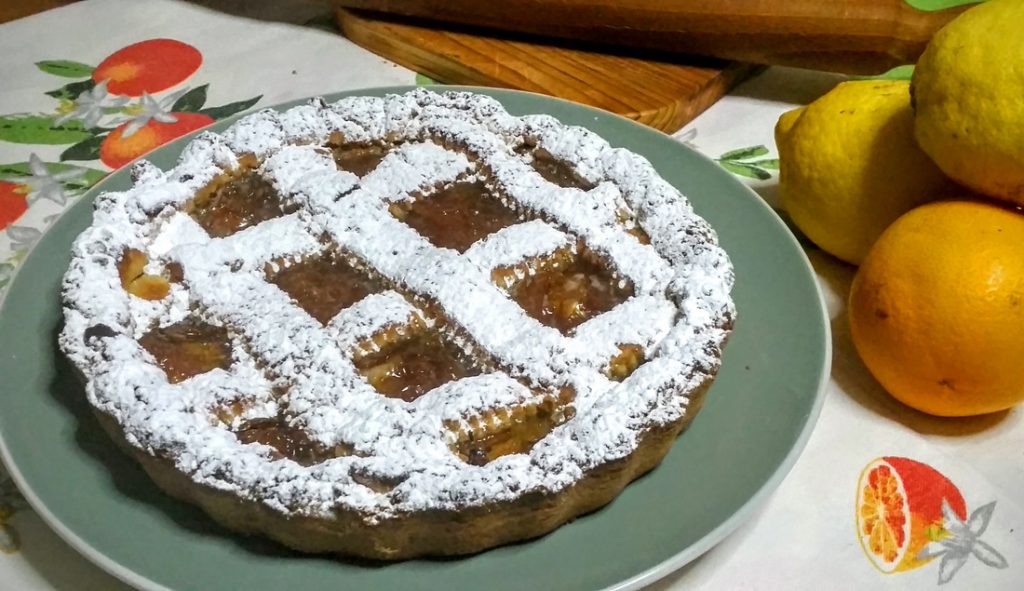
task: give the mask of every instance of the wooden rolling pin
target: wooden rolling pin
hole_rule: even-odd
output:
[[[914,8],[905,0],[497,0],[492,2],[476,0],[335,0],[337,5],[477,27],[639,49],[710,56],[755,63],[787,65],[862,74],[879,73],[897,65],[914,63],[935,31],[969,6],[961,6],[928,12]]]

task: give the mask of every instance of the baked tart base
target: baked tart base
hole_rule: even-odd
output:
[[[99,196],[93,225],[77,239],[64,285],[65,321],[59,344],[84,378],[88,399],[109,435],[134,457],[163,491],[198,506],[231,530],[267,536],[297,550],[386,559],[466,554],[538,536],[609,502],[631,481],[656,466],[703,403],[734,321],[732,266],[712,230],[645,160],[588,132],[541,115],[514,117],[488,96],[418,90],[402,95],[348,98],[330,105],[318,100],[282,113],[263,111],[243,118],[222,134],[202,133],[187,146],[177,167],[165,172],[143,162],[133,167],[133,189]]]

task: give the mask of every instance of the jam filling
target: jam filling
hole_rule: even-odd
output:
[[[484,465],[502,456],[519,453],[526,453],[556,427],[573,416],[574,410],[571,404],[571,393],[563,392],[561,396],[548,398],[539,404],[502,411],[502,416],[484,416],[471,421],[471,427],[468,433],[464,433],[453,447],[453,451],[464,461],[473,465]]]
[[[239,441],[246,444],[253,443],[261,443],[271,447],[276,451],[274,459],[289,458],[302,465],[309,466],[340,455],[339,450],[330,450],[310,439],[305,431],[290,425],[282,415],[277,417],[257,419],[244,423],[235,433]]]
[[[353,173],[361,178],[376,168],[388,153],[389,149],[381,145],[369,144],[347,144],[335,145],[330,145],[333,157],[338,168]]]
[[[374,282],[338,257],[326,253],[291,265],[274,275],[270,280],[289,295],[298,305],[325,326],[339,311],[350,306],[370,294],[381,290]]]
[[[351,471],[350,475],[355,482],[370,489],[379,494],[385,494],[390,492],[405,480],[407,476],[393,477],[384,476],[377,474],[373,474],[366,471],[357,469]]]
[[[170,262],[165,267],[165,271],[169,282],[174,283],[182,283],[184,279],[184,271],[180,263],[174,262]]]
[[[641,228],[637,226],[627,230],[627,234],[628,233],[636,238],[640,244],[649,245],[651,242],[649,235]]]
[[[117,267],[121,284],[124,289],[131,294],[146,300],[155,301],[165,298],[170,292],[170,286],[169,279],[161,275],[152,275],[144,273],[144,269],[149,262],[147,255],[137,249],[129,248],[124,250],[121,257],[118,261]],[[171,272],[169,264],[165,271]]]
[[[532,166],[545,180],[564,188],[577,188],[585,191],[594,188],[593,184],[579,176],[569,165],[553,156],[545,150],[536,148],[533,152]]]
[[[391,209],[393,215],[416,230],[435,246],[450,248],[462,253],[480,239],[501,229],[519,222],[518,216],[487,189],[482,181],[456,183],[434,194],[409,203],[394,204]]]
[[[355,361],[357,368],[376,390],[386,396],[411,402],[431,390],[448,382],[479,374],[479,369],[467,362],[463,354],[433,331],[424,331],[378,354],[366,356]]]
[[[610,379],[617,381],[622,381],[630,375],[645,361],[643,348],[635,344],[627,344],[619,346],[619,353],[610,360],[606,373]]]
[[[170,383],[177,383],[194,376],[205,373],[217,368],[228,369],[232,362],[232,348],[226,329],[222,327],[217,327],[191,318],[169,326],[152,330],[139,339],[140,344],[155,358],[157,365],[163,369]]]
[[[556,328],[564,334],[591,318],[610,310],[633,295],[632,286],[614,278],[606,268],[587,257],[576,257],[569,264],[555,268],[542,269],[513,286],[511,296],[528,314],[545,325]]]
[[[267,220],[279,217],[291,212],[294,208],[285,206],[272,184],[251,169],[243,169],[227,178],[216,180],[195,196],[190,208],[191,216],[213,237],[225,237]]]
[[[149,263],[147,255],[138,249],[130,248],[126,248],[117,263],[117,269],[122,287],[127,290],[130,286],[132,282],[143,275],[145,266]]]

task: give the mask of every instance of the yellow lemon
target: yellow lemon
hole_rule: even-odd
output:
[[[957,200],[926,204],[902,216],[883,233],[857,272],[850,292],[849,313],[852,340],[864,363],[886,390],[904,403],[927,413],[945,416],[966,416],[1003,410],[1024,401],[1024,374],[1021,370],[1024,347],[1024,214],[995,203]]]
[[[940,196],[949,181],[916,144],[913,134],[913,113],[910,106],[909,83],[905,81],[860,80],[842,83],[809,105],[785,114],[780,118],[775,131],[780,160],[780,202],[797,227],[822,249],[847,262],[859,264],[879,235],[898,217],[916,206]]]
[[[947,25],[934,36],[915,68],[912,84],[916,137],[921,147],[948,176],[979,192],[1024,205],[1024,58],[1024,2],[1017,0],[993,0],[968,10]]]

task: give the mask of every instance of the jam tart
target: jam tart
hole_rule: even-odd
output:
[[[132,168],[133,188],[97,197],[93,224],[77,239],[65,281],[62,349],[84,377],[86,395],[104,427],[166,492],[198,505],[230,529],[266,535],[296,549],[382,559],[464,554],[541,535],[615,497],[628,483],[656,465],[697,411],[720,365],[722,349],[733,327],[732,267],[713,230],[646,160],[587,131],[542,115],[512,116],[495,100],[480,94],[418,90],[400,95],[346,98],[330,104],[318,99],[283,112],[265,110],[240,119],[223,133],[199,133],[168,172],[142,161]]]

